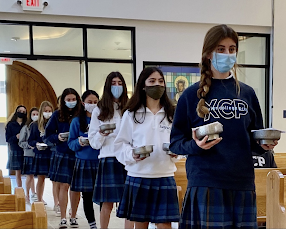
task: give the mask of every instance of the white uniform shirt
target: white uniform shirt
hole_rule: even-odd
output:
[[[114,143],[114,148],[117,160],[123,164],[124,164],[129,176],[135,177],[154,178],[174,176],[176,169],[175,163],[178,159],[169,157],[162,148],[163,143],[169,143],[170,141],[171,123],[169,123],[166,117],[164,119],[165,112],[163,108],[158,111],[155,115],[146,107],[146,114],[144,122],[142,124],[134,122],[133,117],[134,112],[126,111],[122,118],[121,127]],[[141,161],[135,161],[132,155],[132,149],[138,147],[144,146],[146,145],[153,145],[153,152],[149,155],[151,156]],[[144,113],[144,108],[140,108],[136,113],[137,120],[142,121]]]
[[[121,119],[120,110],[117,110],[118,105],[114,102],[114,115],[112,119],[104,121],[99,120],[98,117],[100,113],[100,109],[97,107],[95,107],[92,113],[92,115],[88,133],[88,137],[89,141],[91,147],[95,149],[100,149],[99,159],[100,158],[111,157],[115,157],[114,150],[114,140],[118,133],[120,126]],[[107,136],[102,136],[99,132],[99,126],[103,124],[107,124],[108,123],[115,123],[116,125],[116,129],[111,133]]]

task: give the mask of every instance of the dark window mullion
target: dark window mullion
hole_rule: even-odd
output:
[[[30,55],[34,55],[34,50],[33,35],[33,29],[32,25],[29,25],[29,36],[30,40],[29,38],[30,44]]]
[[[87,38],[87,30],[85,26],[83,29],[83,53],[85,61],[85,76],[86,90],[90,89],[89,88],[88,77],[89,76],[88,69],[88,53]]]

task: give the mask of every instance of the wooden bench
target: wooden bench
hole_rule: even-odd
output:
[[[276,163],[278,168],[286,168],[286,153],[274,153],[274,159]]]
[[[188,182],[187,179],[185,166],[186,158],[184,158],[176,162],[177,171],[175,172],[174,177],[176,182],[178,193],[179,208],[181,211],[183,203],[185,194],[187,187]]]
[[[16,187],[14,193],[16,194],[0,194],[0,212],[4,212],[19,211],[25,211],[26,209],[25,200],[25,196],[24,189],[19,187]]]
[[[9,177],[3,177],[2,172],[2,170],[0,170],[0,194],[11,194],[11,181]]]
[[[286,223],[285,200],[285,194],[284,190],[286,179],[284,179],[284,175],[282,175],[286,173],[281,172],[279,168],[279,170],[274,170],[270,172],[269,173],[267,177],[267,198],[266,207],[267,205],[266,212],[266,224],[268,229],[286,228]]]
[[[27,212],[28,211],[12,212],[0,212],[0,227],[1,229],[14,228],[29,228],[42,229],[47,228],[47,215],[44,206],[45,205],[41,202],[33,202],[31,211]]]

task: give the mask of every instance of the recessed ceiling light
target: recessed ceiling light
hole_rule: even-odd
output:
[[[13,41],[17,41],[20,40],[20,37],[11,37],[12,42]]]

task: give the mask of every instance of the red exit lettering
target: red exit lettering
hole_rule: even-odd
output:
[[[26,0],[26,5],[29,6],[33,6],[38,7],[39,5],[39,0]]]
[[[1,58],[1,61],[4,62],[10,62],[12,60],[9,58]]]

